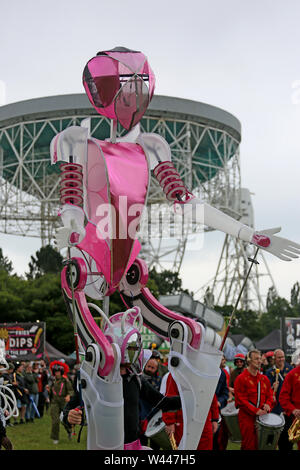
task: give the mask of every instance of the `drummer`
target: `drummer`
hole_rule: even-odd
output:
[[[298,419],[300,424],[300,348],[298,348],[293,355],[292,362],[296,365],[287,375],[282,386],[281,391],[279,396],[279,400],[280,404],[286,413],[290,425],[293,423],[294,419]],[[300,450],[300,441],[297,441],[298,450]]]
[[[282,386],[286,376],[293,367],[285,361],[285,355],[284,351],[280,349],[276,349],[274,352],[274,365],[266,371],[266,375],[269,379],[273,390],[276,401],[275,405],[271,411],[276,414],[280,415],[284,411],[279,402],[279,397]],[[284,428],[281,433],[279,438],[278,445],[279,450],[292,450],[293,444],[289,441],[288,436],[288,430],[291,423],[286,414],[285,416],[285,424]]]
[[[236,379],[234,384],[235,404],[239,411],[238,418],[242,439],[241,446],[241,450],[257,450],[258,447],[256,429],[256,419],[260,416],[269,413],[274,404],[273,392],[268,378],[260,372],[262,360],[260,351],[254,349],[249,352],[247,356],[248,366]]]
[[[159,365],[158,360],[154,357],[150,357],[145,366],[144,365],[143,375],[145,378],[155,389],[160,390],[160,387],[162,378],[159,373]]]
[[[159,392],[162,378],[159,374],[158,369],[158,361],[153,354],[152,355],[145,365],[144,367],[142,377],[153,387]],[[153,410],[153,406],[149,403],[150,402],[142,397],[141,396],[139,410],[140,408],[140,427],[141,431],[140,440],[143,445],[147,445],[148,439],[144,434],[146,430],[149,421],[152,415]],[[150,447],[155,450],[159,450],[160,448],[156,442],[150,440]]]

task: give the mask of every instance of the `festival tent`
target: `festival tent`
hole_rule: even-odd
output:
[[[51,362],[55,360],[59,360],[63,359],[68,365],[73,365],[76,361],[57,349],[48,342],[46,340],[45,345],[45,359],[47,362]]]
[[[260,340],[256,342],[256,348],[261,351],[263,352],[272,351],[278,348],[281,348],[281,333],[280,329],[275,329],[266,336]]]
[[[243,345],[248,351],[255,348],[255,346],[252,340],[248,337],[242,334],[229,334],[229,338],[232,340],[235,345],[236,346]]]

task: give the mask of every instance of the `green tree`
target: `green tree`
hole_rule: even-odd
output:
[[[286,299],[278,296],[274,288],[270,288],[268,292],[267,299],[266,303],[267,311],[262,314],[259,320],[259,324],[262,334],[262,338],[268,334],[275,329],[280,329],[281,318],[292,316],[294,316],[292,307]]]
[[[68,316],[67,309],[62,294],[60,276],[59,274],[48,273],[33,279],[26,280],[26,290],[24,293],[24,301],[27,311],[27,321],[34,321],[38,320],[46,322],[46,333],[47,341],[66,354],[70,354],[74,349],[74,337],[73,326]]]
[[[230,330],[230,334],[242,334],[248,337],[254,341],[259,339],[262,337],[262,333],[261,329],[259,325],[259,313],[252,310],[236,310],[232,323]],[[223,315],[226,322],[228,322],[231,315],[233,311],[234,307],[230,305],[224,306],[215,306],[214,309]]]
[[[45,274],[50,273],[58,273],[62,270],[63,264],[63,258],[59,252],[50,245],[46,245],[45,247],[41,247],[41,250],[36,251],[35,256],[31,256],[31,262],[29,262],[29,271],[26,275],[27,279],[32,279],[37,278]]]
[[[299,282],[296,282],[293,286],[291,290],[291,301],[290,301],[293,313],[294,314],[290,316],[300,317],[300,287]]]
[[[3,254],[2,248],[0,248],[0,270],[5,270],[8,274],[12,274],[13,268],[12,262],[6,257]]]
[[[150,285],[149,281],[154,281],[153,287],[157,289],[157,295],[171,295],[178,294],[182,292],[186,293],[191,294],[187,289],[182,289],[182,281],[180,278],[178,273],[170,270],[164,270],[160,272],[157,272],[155,267],[150,270],[149,274],[149,278],[148,285]]]

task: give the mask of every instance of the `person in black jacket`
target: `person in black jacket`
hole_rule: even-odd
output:
[[[225,372],[221,368],[221,372],[217,386],[216,391],[217,400],[218,400],[219,411],[221,411],[227,404],[229,396],[229,389],[227,385],[227,380]],[[228,432],[226,424],[223,417],[221,417],[221,421],[218,428],[216,433],[214,434],[213,445],[213,450],[226,450],[227,445],[228,441]]]
[[[164,396],[158,391],[142,376],[137,374],[130,368],[131,364],[124,364],[120,366],[120,371],[123,382],[124,412],[124,444],[128,444],[139,440],[140,434],[140,426],[139,409],[140,399],[147,401],[153,408],[152,415],[160,409],[163,411],[173,411],[181,408],[181,401],[179,396],[169,397]],[[71,425],[78,425],[82,424],[83,412],[82,402],[79,391],[76,388],[76,393],[71,397],[70,401],[65,407],[63,411],[63,423]]]
[[[17,401],[17,405],[19,409],[20,417],[19,424],[25,424],[25,416],[26,408],[29,403],[28,393],[30,393],[26,387],[23,373],[24,369],[24,363],[20,362],[15,362],[15,369],[12,375],[12,380],[13,390],[15,394]],[[16,418],[14,424],[18,424]]]

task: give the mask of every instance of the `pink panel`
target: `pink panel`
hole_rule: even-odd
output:
[[[148,187],[148,168],[146,158],[141,147],[135,144],[129,143],[124,143],[112,144],[108,142],[101,142],[101,147],[105,157],[109,176],[111,202],[115,210],[116,218],[115,237],[112,241],[113,259],[112,257],[113,287],[118,285],[125,271],[129,261],[135,238],[137,227],[140,221],[141,213],[145,203]]]
[[[107,242],[100,235],[97,231],[97,229],[92,223],[88,223],[86,227],[86,235],[84,239],[78,244],[78,248],[86,252],[92,256],[95,260],[101,273],[105,276],[106,280],[110,285],[112,280],[111,273],[111,254],[110,247]]]
[[[124,274],[135,259],[141,248],[140,244],[136,239],[136,233],[147,194],[148,186],[148,167],[146,158],[142,149],[139,145],[130,143],[122,143],[114,144],[93,139],[95,141],[89,141],[88,148],[87,187],[86,185],[87,204],[86,208],[90,222],[86,225],[86,236],[78,247],[92,256],[111,287],[117,287]]]

